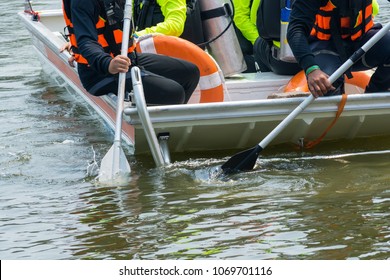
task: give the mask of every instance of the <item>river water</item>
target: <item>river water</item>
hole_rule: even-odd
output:
[[[82,101],[70,95],[43,72],[32,46],[29,35],[15,14],[23,8],[23,1],[0,0],[0,45],[1,49],[0,90],[0,259],[306,259],[390,259],[390,137],[384,137],[321,144],[311,151],[298,151],[289,146],[270,147],[263,151],[258,168],[252,172],[238,174],[226,180],[211,179],[210,173],[236,152],[204,155],[174,155],[175,163],[162,170],[154,168],[152,157],[128,157],[132,168],[132,181],[128,186],[112,188],[94,184],[93,168],[112,145],[113,136],[94,113],[84,106]],[[47,0],[34,2],[35,10],[60,8],[60,0]],[[389,2],[378,0],[382,7],[378,20],[383,22],[390,18]]]

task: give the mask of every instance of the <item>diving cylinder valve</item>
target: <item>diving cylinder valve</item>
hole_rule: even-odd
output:
[[[282,3],[281,8],[281,16],[280,18],[281,22],[280,27],[281,25],[280,38],[280,60],[288,62],[296,62],[296,60],[288,43],[287,38],[287,32],[290,14],[291,12],[291,0],[282,0],[283,5]]]
[[[210,43],[207,44],[207,50],[216,61],[221,69],[224,76],[228,77],[246,70],[247,68],[233,25],[233,9],[231,1],[227,0],[200,0],[200,5],[204,36],[206,41]]]

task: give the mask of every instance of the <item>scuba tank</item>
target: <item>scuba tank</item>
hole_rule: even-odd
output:
[[[283,61],[290,62],[296,62],[296,60],[289,45],[287,41],[287,32],[290,14],[291,12],[291,1],[289,0],[282,0],[281,10],[280,21],[280,55],[279,59]]]
[[[257,20],[256,25],[260,36],[265,40],[272,43],[273,53],[274,58],[283,61],[292,63],[297,61],[296,60],[287,41],[287,32],[291,9],[291,4],[293,0],[261,0],[257,13]]]
[[[224,76],[227,77],[245,71],[247,68],[233,25],[233,6],[230,0],[200,0],[200,6],[204,37],[206,41],[208,51],[216,61],[220,67]]]

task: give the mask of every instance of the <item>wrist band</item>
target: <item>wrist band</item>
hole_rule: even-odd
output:
[[[306,77],[307,76],[312,72],[321,68],[317,65],[314,65],[310,67],[306,70],[305,75],[306,73]]]

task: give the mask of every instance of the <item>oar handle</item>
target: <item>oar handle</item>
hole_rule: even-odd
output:
[[[389,22],[384,26],[368,41],[361,47],[344,63],[329,77],[329,82],[333,83],[341,76],[357,61],[374,45],[390,30],[390,22]],[[315,97],[311,94],[296,108],[275,128],[258,144],[263,150],[288,124],[289,124],[295,119],[297,115],[301,113],[309,105],[314,101]]]

